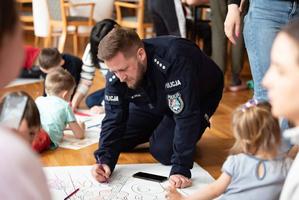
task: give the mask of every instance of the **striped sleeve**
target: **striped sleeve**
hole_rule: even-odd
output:
[[[87,94],[90,87],[94,78],[96,69],[92,62],[91,54],[90,49],[90,44],[88,44],[85,49],[82,59],[83,64],[82,69],[82,71],[80,75],[81,76],[79,85],[78,86],[77,91],[78,91],[83,94]]]
[[[83,64],[82,68],[81,79],[89,80],[92,81],[94,77],[95,71],[96,68],[94,66],[92,62],[92,59],[90,49],[90,44],[88,44],[86,48],[82,58]]]

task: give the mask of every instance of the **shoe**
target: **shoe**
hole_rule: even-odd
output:
[[[248,88],[247,84],[242,81],[240,84],[236,85],[232,85],[228,87],[228,90],[232,92],[236,92],[244,90],[247,90]]]

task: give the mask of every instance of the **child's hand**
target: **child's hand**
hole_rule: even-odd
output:
[[[90,108],[90,111],[95,114],[101,114],[105,112],[104,107],[102,106],[94,106]]]
[[[83,122],[78,121],[79,126],[84,130],[85,130],[85,123]]]
[[[184,198],[176,189],[175,187],[171,185],[172,186],[170,186],[166,189],[166,193],[165,198],[168,200],[183,200]]]

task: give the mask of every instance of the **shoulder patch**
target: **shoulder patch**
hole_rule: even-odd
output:
[[[156,65],[159,70],[164,73],[166,73],[168,69],[170,66],[170,64],[163,59],[159,57],[156,55],[154,55],[153,60],[154,65]]]
[[[168,95],[167,97],[168,101],[168,105],[172,112],[176,114],[178,114],[182,111],[184,107],[184,103],[180,93],[178,92],[172,95]]]

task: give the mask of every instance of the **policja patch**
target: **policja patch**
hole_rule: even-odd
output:
[[[170,109],[176,114],[178,114],[182,111],[184,107],[184,103],[181,97],[181,94],[178,92],[172,95],[169,95],[167,96],[168,100],[168,104]]]

